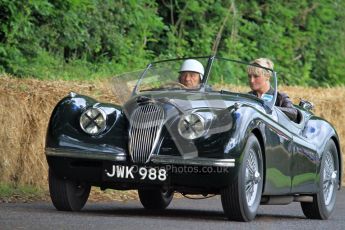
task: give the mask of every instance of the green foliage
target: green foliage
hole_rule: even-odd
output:
[[[67,0],[43,1],[34,0],[30,1],[19,1],[3,0],[0,4],[0,22],[1,26],[0,33],[0,65],[4,71],[20,76],[32,76],[40,78],[88,78],[94,75],[98,76],[111,75],[147,64],[147,60],[153,58],[151,51],[147,49],[147,43],[155,43],[154,34],[160,33],[164,26],[160,18],[156,13],[156,3],[148,0],[134,1]]]
[[[295,85],[326,86],[345,84],[345,14],[345,0],[295,0],[291,1],[275,0],[260,1],[212,0],[140,0],[34,0],[26,1],[0,0],[0,72],[6,72],[19,76],[32,76],[38,78],[88,79],[111,76],[123,72],[142,68],[152,60],[172,57],[210,55],[218,32],[222,35],[217,54],[224,57],[249,61],[259,57],[268,57],[274,61],[280,83]]]

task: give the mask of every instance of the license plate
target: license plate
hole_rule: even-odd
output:
[[[168,181],[168,173],[165,167],[140,166],[138,165],[129,165],[111,164],[104,167],[103,179],[108,180],[116,181],[133,182],[145,182],[164,183]]]

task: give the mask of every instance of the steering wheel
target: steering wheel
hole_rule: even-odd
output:
[[[164,88],[172,88],[177,87],[181,89],[188,89],[188,87],[187,87],[181,83],[172,81],[167,83],[164,85]]]

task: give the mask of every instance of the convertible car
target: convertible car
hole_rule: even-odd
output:
[[[253,64],[214,56],[188,58],[197,62],[204,68],[197,87],[188,87],[182,83],[180,75],[186,59],[178,59],[159,61],[149,64],[145,70],[115,77],[112,85],[117,94],[125,103],[118,105],[100,102],[90,97],[72,92],[60,101],[52,112],[46,138],[46,156],[49,166],[49,186],[51,199],[57,210],[77,211],[82,209],[88,198],[91,186],[96,186],[102,189],[137,190],[142,204],[146,209],[166,209],[176,192],[186,196],[197,195],[206,198],[215,195],[220,195],[225,216],[229,220],[242,221],[250,221],[255,218],[259,205],[272,204],[288,204],[292,202],[300,202],[303,212],[308,219],[327,219],[333,211],[336,200],[336,191],[341,188],[342,162],[338,135],[330,123],[311,112],[312,103],[302,100],[299,105],[294,105],[298,112],[297,120],[293,121],[274,104],[277,98],[277,73],[272,70],[255,65],[270,74],[270,84],[273,94],[266,98],[259,98],[249,93],[247,68]]]

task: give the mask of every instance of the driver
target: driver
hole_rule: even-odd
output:
[[[250,87],[252,91],[248,92],[264,100],[268,100],[272,99],[274,94],[274,90],[271,86],[269,81],[272,73],[271,71],[261,68],[249,65],[247,69],[248,78]],[[277,92],[277,99],[274,106],[276,106],[289,117],[292,121],[296,122],[298,113],[296,108],[294,108],[292,103],[287,94],[281,92]],[[270,59],[264,58],[260,58],[251,62],[250,64],[254,64],[259,66],[273,70],[274,64]]]
[[[202,64],[198,61],[194,59],[188,59],[183,62],[183,63],[179,72],[180,73],[179,78],[179,82],[185,86],[189,89],[198,89],[203,78],[204,72],[204,68]]]

